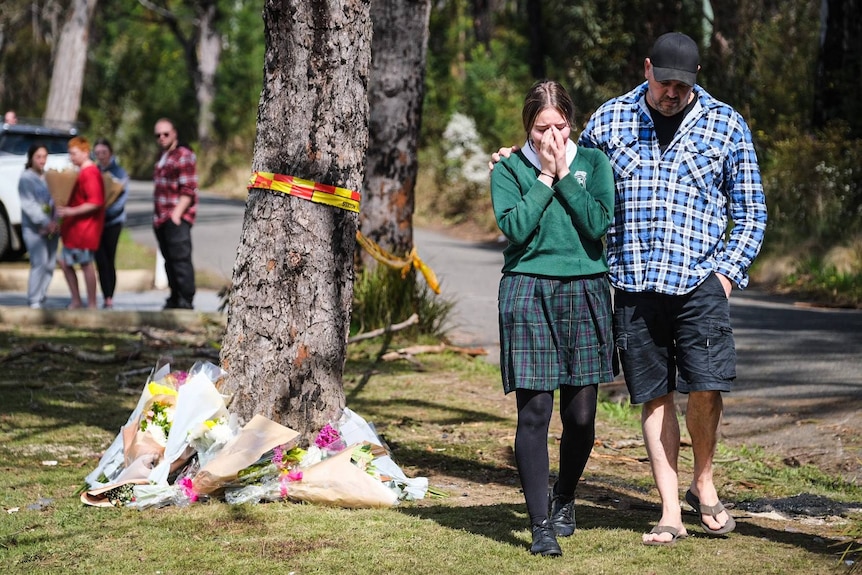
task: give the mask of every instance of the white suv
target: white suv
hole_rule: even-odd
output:
[[[62,126],[57,123],[49,123],[27,120],[20,120],[15,124],[3,123],[0,127],[0,259],[23,254],[25,250],[21,236],[21,212],[18,188],[18,181],[25,168],[27,153],[30,146],[35,143],[43,144],[47,147],[49,154],[46,168],[61,169],[69,165],[67,141],[78,134],[78,129],[71,125]]]

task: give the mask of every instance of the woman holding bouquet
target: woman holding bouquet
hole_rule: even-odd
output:
[[[536,82],[527,94],[521,117],[527,137],[522,148],[496,164],[491,175],[491,196],[498,226],[510,242],[504,252],[503,276],[499,288],[499,312],[502,380],[505,393],[515,392],[518,414],[515,442],[515,456],[531,524],[531,553],[548,557],[563,554],[556,538],[572,535],[575,529],[574,493],[593,446],[598,383],[613,380],[610,292],[606,278],[607,264],[602,240],[613,218],[614,183],[610,163],[601,151],[578,147],[570,138],[575,106],[564,88],[555,81]],[[559,448],[559,477],[549,495],[549,458],[547,440],[556,389],[560,390],[560,414],[563,430]]]
[[[95,252],[99,247],[104,221],[104,184],[100,170],[90,158],[90,144],[84,137],[75,137],[70,140],[68,146],[71,162],[80,169],[78,176],[67,205],[57,207],[57,214],[62,218],[61,231],[63,246],[60,262],[72,296],[69,309],[81,308],[83,304],[80,294],[76,272],[74,266],[80,265],[84,276],[87,292],[87,303],[89,308],[96,308],[96,271],[94,265]]]
[[[28,149],[25,170],[19,180],[19,193],[22,215],[22,236],[30,258],[30,269],[27,294],[29,308],[40,309],[43,305],[54,272],[59,238],[54,203],[44,180],[44,171],[48,156],[48,150],[44,145],[34,144]]]
[[[106,138],[100,138],[95,141],[94,148],[94,154],[99,168],[102,173],[110,173],[113,179],[122,182],[122,190],[119,195],[105,210],[105,219],[99,247],[95,256],[100,286],[103,294],[103,307],[109,309],[113,307],[113,296],[116,285],[116,271],[115,262],[117,248],[121,231],[126,218],[125,206],[128,193],[128,176],[126,172],[116,161],[111,144]]]

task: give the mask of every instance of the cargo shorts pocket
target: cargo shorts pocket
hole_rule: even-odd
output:
[[[736,378],[736,352],[732,329],[729,323],[717,320],[710,320],[707,337],[707,347],[710,372],[716,377],[723,380],[729,380]]]

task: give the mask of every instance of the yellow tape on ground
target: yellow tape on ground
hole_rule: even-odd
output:
[[[405,258],[401,258],[383,249],[377,244],[363,235],[357,229],[356,236],[357,242],[377,261],[395,269],[400,269],[404,278],[410,270],[411,266],[422,273],[431,290],[436,294],[440,294],[440,288],[439,283],[433,270],[419,258],[415,246]]]
[[[357,192],[346,189],[285,175],[256,171],[251,174],[247,187],[249,189],[256,188],[269,190],[282,193],[319,203],[359,213],[361,195]]]

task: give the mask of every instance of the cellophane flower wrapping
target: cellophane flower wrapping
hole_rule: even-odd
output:
[[[198,363],[188,372],[170,371],[170,366],[163,366],[148,378],[138,403],[117,437],[102,457],[96,469],[87,476],[81,500],[93,506],[124,506],[141,509],[169,506],[187,506],[199,501],[219,497],[231,504],[279,501],[292,501],[352,508],[393,506],[400,501],[424,498],[428,488],[427,478],[408,478],[394,462],[373,427],[350,409],[345,407],[339,419],[324,426],[308,444],[308,449],[297,448],[300,438],[297,432],[257,414],[241,428],[236,417],[225,406],[225,398],[218,392],[217,385],[226,374],[212,363]]]

